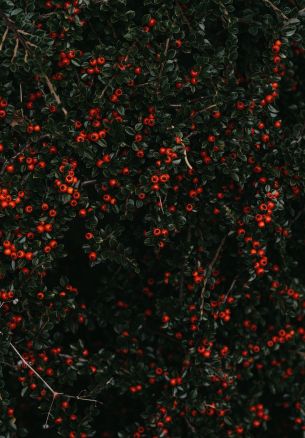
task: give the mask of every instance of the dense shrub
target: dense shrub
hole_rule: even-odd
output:
[[[304,361],[305,255],[304,201],[305,175],[304,30],[305,2],[290,0],[164,0],[46,0],[0,0],[0,249],[1,303],[0,364],[2,371],[0,387],[0,437],[9,437],[182,437],[299,437],[305,429]]]

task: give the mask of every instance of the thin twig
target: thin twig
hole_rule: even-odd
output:
[[[196,115],[200,114],[201,113],[209,110],[213,108],[216,108],[217,106],[217,104],[213,104],[211,105],[210,105],[198,111]]]
[[[223,301],[223,304],[225,304],[229,295],[233,289],[236,283],[239,276],[240,275],[236,275],[233,280],[227,292]]]
[[[17,32],[22,34],[30,36],[35,36],[23,30],[19,29],[18,28]],[[34,45],[35,46],[37,47],[38,46]]]
[[[161,210],[164,215],[164,212],[162,200],[159,194],[157,194],[159,201]]]
[[[44,77],[46,81],[48,87],[51,93],[54,97],[58,105],[62,105],[62,104],[61,100],[59,96],[56,92],[52,83],[47,75],[45,73]],[[63,107],[62,106],[62,110],[65,116],[67,117],[68,113],[66,109]]]
[[[37,20],[41,20],[43,19],[48,18],[53,15],[55,15],[58,13],[56,12],[48,12],[50,13],[43,14],[38,16]]]
[[[14,351],[20,359],[24,365],[25,365],[35,374],[38,379],[42,381],[42,382],[46,388],[50,390],[50,391],[53,395],[58,393],[39,375],[39,374],[23,357],[20,353],[12,343],[9,343],[10,346]]]
[[[0,9],[0,16],[4,21],[6,25],[8,30],[10,30],[14,33],[16,41],[16,44],[20,42],[20,43],[23,47],[25,52],[24,58],[24,62],[27,63],[29,53],[31,53],[31,47],[37,48],[38,46],[35,44],[27,40],[23,35],[32,35],[27,32],[17,28],[17,27],[14,21],[12,20]],[[16,52],[17,54],[18,47],[15,46],[15,48]],[[15,58],[14,54],[12,60]]]
[[[272,8],[274,12],[278,15],[279,15],[285,20],[289,20],[289,18],[275,5],[269,0],[261,0],[266,4],[271,8]]]
[[[151,82],[147,82],[134,85],[137,87],[135,88],[137,88],[153,84],[155,82],[153,81],[149,81]]]
[[[37,48],[38,46],[35,44],[27,40],[26,39],[26,44],[33,47]],[[16,31],[19,32],[21,31]]]
[[[111,84],[113,80],[113,78],[110,79],[110,80],[106,85],[99,96],[99,99],[102,99],[106,91]]]
[[[53,395],[51,403],[48,411],[46,420],[44,426],[44,428],[48,428],[48,422],[55,399],[59,397],[63,397],[71,399],[75,399],[81,401],[85,401],[87,402],[103,404],[102,402],[97,400],[85,397],[71,395],[60,392],[58,392],[52,388],[34,368],[24,359],[22,355],[15,346],[14,344],[10,343],[9,345],[11,349],[15,352],[20,359],[22,363],[32,371],[35,375],[51,393]]]
[[[190,170],[193,170],[193,168],[188,159],[186,146],[182,140],[181,143],[183,147],[183,149],[184,159],[187,166]]]
[[[57,394],[53,393],[53,395],[51,403],[48,410],[47,416],[45,422],[43,426],[44,429],[48,429],[49,427],[48,422],[52,409],[54,402],[57,396]]]
[[[2,50],[4,42],[5,42],[9,29],[7,26],[6,29],[2,37],[2,39],[0,45],[0,51]]]
[[[92,180],[85,181],[81,183],[81,187],[94,184],[98,181],[95,179],[94,179]]]
[[[198,111],[197,111],[196,115],[209,110],[213,108],[215,108],[219,105],[215,104],[212,104],[208,106],[203,108]],[[181,108],[185,105],[178,103],[180,104],[171,104],[168,106],[175,108]]]
[[[17,37],[14,49],[12,58],[11,59],[11,63],[13,62],[17,55],[19,44],[19,40]]]
[[[23,94],[22,85],[20,81],[19,92],[21,105],[22,107],[23,101]],[[23,119],[24,117],[24,115],[23,108],[21,108],[21,113]]]
[[[83,396],[77,396],[69,395],[61,393],[59,393],[61,396],[66,398],[79,400],[82,401],[90,402],[94,403],[103,404],[102,402],[94,399],[82,397]]]
[[[211,274],[213,270],[214,266],[218,259],[221,251],[223,247],[228,236],[228,234],[226,234],[221,241],[217,249],[213,259],[207,269],[206,275],[204,280],[200,298],[201,303],[200,306],[200,316],[201,320],[203,318],[204,308],[205,290],[206,292],[207,283]]]
[[[4,21],[7,27],[11,30],[12,30],[15,35],[16,39],[19,39],[20,41],[20,42],[26,51],[28,49],[27,44],[27,40],[20,34],[18,29],[16,25],[13,20],[11,20],[0,8],[0,16]]]

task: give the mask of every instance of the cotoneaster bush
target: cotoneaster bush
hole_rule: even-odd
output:
[[[7,437],[172,437],[301,437],[305,429],[304,361],[305,257],[305,149],[304,57],[305,3],[300,0],[196,0],[128,0],[20,1],[0,0],[0,255],[1,295],[0,358],[0,437]]]

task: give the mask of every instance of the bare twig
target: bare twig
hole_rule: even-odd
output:
[[[189,169],[192,170],[193,170],[193,168],[189,162],[188,160],[186,148],[184,148],[184,152],[183,150],[185,162]]]
[[[54,402],[57,396],[56,392],[55,394],[54,392],[53,395],[51,403],[49,407],[46,419],[44,424],[43,427],[45,429],[49,428],[49,427],[48,423],[49,419],[52,409]]]
[[[226,234],[222,239],[210,264],[207,269],[201,292],[200,301],[201,301],[200,308],[200,316],[201,320],[203,318],[204,308],[205,290],[206,292],[207,283],[213,270],[214,266],[218,259],[221,251],[223,247],[228,236],[228,234]]]
[[[20,81],[19,88],[20,101],[22,104],[23,100],[23,94],[21,82]]]
[[[168,106],[175,108],[181,108],[182,106],[182,104],[171,104]]]
[[[26,41],[26,45],[28,45],[36,48],[39,47],[35,44],[27,40]],[[18,34],[20,31],[21,30],[17,30]]]
[[[208,105],[208,106],[201,109],[197,111],[197,114],[201,114],[199,113],[205,112],[213,108],[215,108],[219,105],[215,104],[210,104],[212,105]],[[185,105],[178,103],[180,104],[170,104],[169,106],[173,108],[181,108]]]
[[[19,44],[19,40],[17,37],[14,49],[12,58],[11,59],[11,63],[13,62],[17,55]]]
[[[102,402],[97,400],[85,397],[80,396],[76,396],[67,394],[54,390],[43,378],[29,363],[29,362],[24,359],[22,355],[15,346],[14,344],[10,343],[9,345],[10,347],[16,354],[24,365],[30,369],[34,374],[43,384],[51,393],[53,397],[49,408],[44,426],[44,428],[48,428],[48,421],[51,414],[52,409],[54,402],[56,398],[63,397],[71,399],[76,399],[76,400],[88,402],[102,404]]]
[[[136,83],[136,88],[137,88],[153,84],[155,82],[153,81],[149,82],[148,82],[137,84]]]
[[[51,93],[54,97],[58,105],[62,105],[62,104],[61,100],[59,96],[56,92],[52,83],[47,75],[45,73],[44,77],[46,81],[48,87]],[[63,107],[62,106],[62,110],[65,116],[67,117],[68,113],[66,109]]]
[[[212,104],[198,111],[197,114],[199,114],[203,112],[207,111],[213,108],[216,108],[217,106],[217,104]]]
[[[33,35],[23,30],[19,29],[18,28],[17,32],[23,34],[24,35],[33,36]],[[31,45],[35,46],[36,47],[38,46],[34,45],[31,43]]]
[[[53,395],[57,393],[38,373],[23,357],[17,349],[11,342],[9,345],[14,351],[20,359],[24,365],[25,365],[35,374],[38,379],[42,381],[42,382],[46,388],[50,390],[50,391]]]
[[[227,292],[223,301],[223,304],[225,304],[229,295],[233,289],[236,283],[239,276],[240,275],[236,275],[233,280]]]
[[[85,181],[81,183],[81,187],[94,184],[98,181],[95,179],[94,179],[92,180]]]
[[[162,200],[159,194],[157,194],[159,201],[161,210],[164,215],[164,212]]]
[[[80,396],[67,395],[67,394],[60,393],[61,396],[66,398],[79,400],[80,401],[93,402],[91,403],[103,404],[102,402],[95,399],[87,398]]]
[[[184,159],[187,166],[190,170],[193,170],[193,168],[188,159],[186,146],[182,140],[181,143],[183,147],[183,149]]]
[[[281,18],[285,20],[285,21],[290,19],[275,5],[269,0],[262,0],[265,4],[269,6],[277,15],[281,16]]]
[[[0,8],[0,16],[4,21],[8,29],[12,31],[15,35],[15,38],[19,40],[21,44],[24,48],[26,50],[28,49],[27,42],[27,40],[20,34],[20,30],[17,27],[13,20],[11,20]]]
[[[110,79],[110,80],[106,85],[99,96],[99,99],[102,99],[106,91],[111,84],[113,80],[113,78]]]
[[[4,42],[5,42],[9,29],[7,26],[6,29],[2,37],[2,39],[0,45],[0,51],[2,50]]]
[[[23,104],[23,91],[21,82],[20,81],[19,88],[19,93],[21,105]],[[24,115],[23,108],[21,108],[21,113],[23,119],[24,117]]]
[[[48,19],[50,16],[55,15],[58,13],[54,11],[55,12],[50,12],[45,14],[39,15],[37,19],[38,20]]]

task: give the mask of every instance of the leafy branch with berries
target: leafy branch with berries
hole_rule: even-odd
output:
[[[0,0],[0,313],[0,437],[14,438],[30,436],[79,438],[238,437],[302,437],[305,432],[305,325],[305,274],[302,266],[305,254],[305,131],[304,72],[305,4],[294,0],[200,0],[196,1],[126,0]]]

